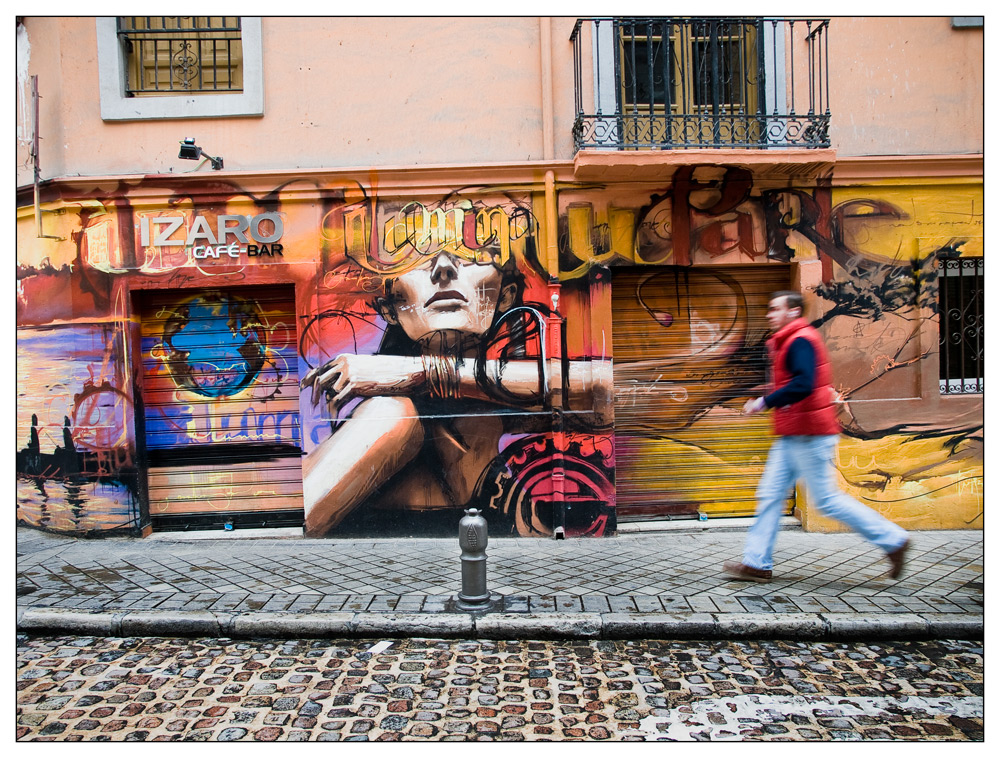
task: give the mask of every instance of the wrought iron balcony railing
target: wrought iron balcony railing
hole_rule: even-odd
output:
[[[574,48],[575,105],[574,148],[645,149],[829,147],[828,20],[805,19],[723,18],[578,19],[571,36]]]

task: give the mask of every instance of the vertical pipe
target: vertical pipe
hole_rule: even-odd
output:
[[[558,238],[557,233],[558,219],[554,171],[550,169],[545,174],[544,181],[545,203],[545,256],[550,284],[558,282],[559,275],[558,246]]]
[[[559,366],[563,381],[560,386],[564,388],[568,367],[564,362],[563,339],[564,325],[558,310],[560,294],[558,248],[558,211],[554,171],[548,170],[545,174],[545,239],[549,278],[549,288],[552,310],[549,333],[551,339],[549,350],[549,359]],[[556,539],[563,539],[565,535],[565,474],[563,460],[564,445],[562,410],[567,398],[561,388],[557,399],[553,393],[552,404],[552,433],[554,450],[552,463],[553,535]]]
[[[554,155],[553,91],[552,80],[552,36],[551,17],[540,17],[539,31],[540,35],[541,65],[542,110],[543,142],[543,156],[545,160],[552,160]]]
[[[43,233],[42,211],[40,207],[40,161],[39,96],[37,75],[31,75],[32,116],[32,139],[31,154],[33,165],[33,179],[34,211],[36,226],[36,238],[63,240],[57,235],[47,235]]]
[[[40,191],[39,187],[40,179],[39,144],[39,100],[37,75],[31,75],[32,116],[32,142],[31,153],[33,165],[34,212],[36,224],[36,237],[43,237],[40,203]]]

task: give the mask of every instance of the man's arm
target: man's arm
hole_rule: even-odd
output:
[[[767,408],[783,407],[804,399],[810,395],[815,387],[816,361],[815,351],[811,343],[805,338],[799,337],[792,341],[786,354],[786,368],[791,375],[791,379],[783,386],[763,398],[764,403]]]
[[[767,396],[748,399],[743,407],[743,414],[752,415],[767,409],[782,407],[806,398],[813,390],[815,384],[816,364],[815,350],[810,342],[804,338],[799,337],[792,341],[786,354],[786,367],[792,378],[783,386]]]

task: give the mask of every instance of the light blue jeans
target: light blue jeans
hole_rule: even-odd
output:
[[[772,554],[781,515],[793,485],[799,479],[804,479],[811,503],[824,515],[840,521],[888,553],[900,548],[908,538],[905,530],[843,492],[836,486],[834,460],[839,435],[779,437],[771,447],[764,472],[758,486],[756,518],[748,533],[742,561],[747,566],[767,570],[772,569]]]

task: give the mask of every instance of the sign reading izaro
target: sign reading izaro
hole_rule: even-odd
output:
[[[215,230],[204,216],[195,216],[185,237],[176,235],[185,225],[186,218],[182,216],[168,216],[142,217],[140,224],[140,239],[142,247],[176,246],[192,248],[192,254],[195,259],[218,258],[223,255],[232,258],[239,258],[243,253],[249,257],[283,255],[283,246],[277,243],[283,234],[283,222],[279,213],[269,212],[252,216],[229,214],[218,215]],[[273,226],[272,231],[267,231],[267,226]]]

